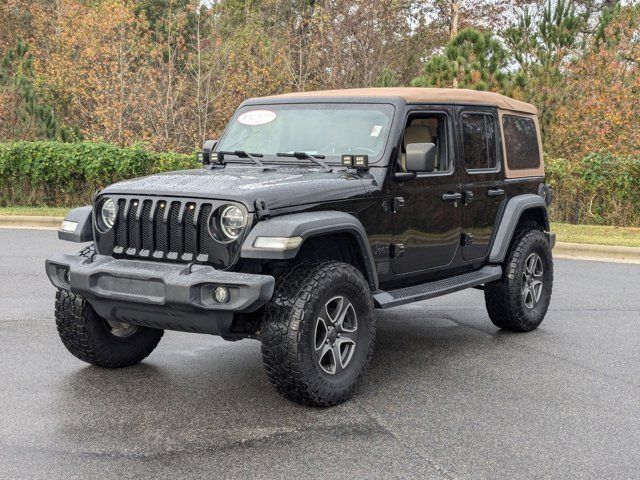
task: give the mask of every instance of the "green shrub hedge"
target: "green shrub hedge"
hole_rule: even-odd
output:
[[[640,226],[640,156],[618,157],[609,153],[599,154],[595,153],[587,156],[579,162],[572,162],[562,159],[546,159],[546,175],[554,190],[555,199],[552,204],[551,215],[554,221],[573,223],[626,226]]]
[[[123,148],[106,143],[15,142],[17,143],[0,144],[0,206],[22,205],[41,206],[71,206],[89,203],[95,191],[119,180],[165,171],[198,167],[195,155],[189,155],[170,153],[156,153],[146,150],[142,145]]]
[[[142,145],[123,148],[105,143],[16,142],[8,144],[0,144],[0,206],[73,206],[89,203],[95,191],[119,180],[165,171],[195,168],[199,166],[194,155],[170,153],[156,153],[146,150]],[[555,195],[551,210],[552,220],[561,222],[633,226],[640,226],[640,157],[619,157],[609,154],[591,154],[578,163],[560,159],[546,159],[547,178],[554,188]]]

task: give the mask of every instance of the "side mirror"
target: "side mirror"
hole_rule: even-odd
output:
[[[208,140],[204,142],[203,147],[201,152],[198,152],[197,157],[200,162],[204,165],[211,164],[211,153],[215,148],[217,144],[218,140]]]
[[[436,149],[434,143],[414,143],[406,145],[406,169],[410,172],[433,172],[435,169]]]

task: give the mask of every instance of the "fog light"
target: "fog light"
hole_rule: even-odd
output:
[[[225,287],[219,286],[214,289],[214,296],[215,300],[219,303],[227,303],[229,300],[229,292],[227,288]]]

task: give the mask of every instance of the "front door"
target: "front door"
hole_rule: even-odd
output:
[[[459,132],[458,139],[459,165],[463,194],[462,217],[462,235],[461,239],[463,260],[472,260],[484,258],[488,252],[499,210],[505,198],[505,187],[503,179],[501,145],[497,111],[491,108],[459,107],[458,112]]]
[[[403,183],[392,183],[392,194],[394,198],[394,236],[391,252],[393,258],[392,269],[395,274],[406,274],[423,272],[431,269],[448,266],[452,263],[460,244],[461,212],[461,202],[455,197],[460,195],[461,189],[453,156],[452,116],[456,111],[443,108],[442,110],[416,110],[409,112],[397,167],[401,172],[404,168],[404,156],[405,146],[409,143],[435,143],[437,152],[435,172],[417,172],[416,177]]]

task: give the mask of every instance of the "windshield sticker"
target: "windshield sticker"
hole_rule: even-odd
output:
[[[244,125],[253,126],[265,125],[273,121],[277,116],[275,112],[267,110],[255,110],[253,111],[245,112],[238,117],[238,122]]]
[[[372,129],[370,136],[373,137],[379,137],[383,127],[379,125],[375,125]]]

